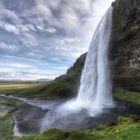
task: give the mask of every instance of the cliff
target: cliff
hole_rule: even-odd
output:
[[[135,91],[140,91],[140,1],[138,0],[117,0],[112,4],[113,8],[113,21],[112,30],[109,49],[110,48],[109,54],[110,54],[109,58],[111,66],[112,72],[112,79],[114,83],[114,89],[118,87]],[[74,65],[67,72],[67,74],[60,77],[56,78],[56,80],[48,86],[47,94],[52,95],[60,95],[64,97],[66,96],[75,95],[77,92],[79,84],[80,78],[81,73],[83,68],[86,56],[86,54],[83,54],[83,55],[79,57]]]
[[[110,59],[112,66],[112,74],[115,88],[117,86],[122,87],[127,89],[140,91],[140,1],[138,0],[116,0],[116,1],[113,5],[114,8],[113,13],[113,24],[111,37],[110,50]]]
[[[84,66],[86,56],[86,52],[85,54],[81,55],[76,61],[72,67],[68,69],[66,74],[59,77],[58,77],[53,81],[46,87],[45,87],[39,91],[40,94],[41,92],[43,96],[51,96],[66,97],[70,97],[76,95],[76,94],[78,91],[79,86],[80,82],[80,78],[81,76],[82,70]]]

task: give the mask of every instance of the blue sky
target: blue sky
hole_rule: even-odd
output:
[[[45,78],[48,79],[52,79],[66,72],[67,68],[71,66],[78,57],[83,53],[87,51],[94,31],[99,21],[104,14],[107,9],[110,5],[112,0],[0,0],[0,65],[0,79],[13,79],[32,80]]]

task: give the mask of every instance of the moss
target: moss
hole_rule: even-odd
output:
[[[6,116],[9,112],[9,109],[5,109],[1,111],[0,112],[0,118],[2,118]]]
[[[13,121],[11,116],[9,116],[5,118],[1,118],[0,121],[0,139],[3,140],[12,140],[13,138],[12,131],[11,131],[13,127]]]
[[[72,96],[73,94],[72,90],[73,91],[72,87],[74,87],[73,84],[74,82],[75,84],[74,75],[72,75],[66,78],[60,79],[58,79],[56,80],[49,85],[48,86],[46,89],[47,90],[44,90],[42,95],[47,96],[45,95],[49,96],[53,96],[64,97]]]
[[[12,133],[13,125],[13,116],[12,118],[13,113],[17,108],[18,107],[22,105],[23,105],[23,103],[15,99],[9,99],[4,97],[0,97],[0,106],[2,106],[3,107],[0,112],[0,140],[13,140],[14,136],[13,138],[13,131]]]
[[[120,100],[129,102],[140,105],[140,93],[139,92],[135,92],[123,89],[117,89],[114,94],[114,97]]]
[[[82,132],[78,131],[63,131],[55,129],[50,130],[39,135],[32,136],[28,137],[19,138],[18,140],[139,140],[140,138],[140,133],[139,135],[140,127],[140,123],[138,122],[134,122],[132,119],[132,118],[119,117],[118,122],[118,124],[113,126],[104,126],[104,128],[95,130],[86,131]]]
[[[140,133],[139,135],[140,127],[140,123],[136,122],[136,123],[133,122],[131,118],[119,117],[119,119],[118,124],[110,127],[107,127],[102,130],[96,130],[90,133],[96,134],[98,136],[102,136],[103,140],[139,140],[140,138]]]
[[[93,138],[93,134],[87,133],[86,132],[72,131],[65,132],[60,130],[55,129],[51,129],[53,130],[50,130],[41,134],[42,135],[38,135],[29,137],[24,137],[18,140],[97,140],[101,137],[99,136],[94,136]]]
[[[134,121],[130,116],[129,118],[120,116],[118,118],[118,122],[119,124],[124,123],[133,123]]]
[[[12,131],[13,127],[13,123],[11,115],[10,115],[0,119],[0,136],[1,140],[139,140],[140,138],[140,133],[139,135],[140,128],[140,124],[138,121],[134,121],[133,119],[134,117],[127,118],[125,117],[121,117],[121,115],[118,119],[118,124],[113,126],[104,126],[101,128],[94,130],[90,130],[82,132],[78,131],[63,131],[55,129],[50,130],[42,133],[42,134],[30,136],[23,137],[21,138],[13,137]]]
[[[10,106],[19,106],[23,105],[23,102],[20,101],[16,99],[12,99],[4,97],[0,97],[0,104],[2,104]]]

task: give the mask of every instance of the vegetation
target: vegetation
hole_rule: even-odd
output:
[[[12,133],[13,125],[13,113],[17,108],[18,107],[22,105],[23,105],[23,103],[15,99],[9,99],[4,97],[0,97],[0,140],[13,140],[13,131]]]
[[[13,132],[12,131],[13,127],[13,123],[12,116],[8,115],[2,118],[0,118],[0,139],[3,140],[12,140],[13,138]]]
[[[30,82],[29,84],[29,82],[19,83],[14,83],[10,82],[12,83],[8,82],[10,83],[0,83],[0,94],[14,95],[24,97],[38,97],[38,94],[40,94],[40,91],[44,88],[46,88],[49,83],[49,82],[34,83]]]
[[[119,89],[115,91],[117,92],[114,93],[114,97],[117,99],[124,101],[125,101],[136,104],[140,105],[140,93],[138,92],[131,91],[123,89]]]
[[[22,137],[23,138],[14,137],[12,132],[13,126],[13,113],[18,107],[23,105],[24,103],[15,99],[9,99],[5,97],[0,97],[0,139],[3,140],[80,140],[132,140],[139,140],[140,138],[140,133],[139,135],[140,127],[140,117],[138,116],[134,116],[127,118],[123,117],[119,117],[118,119],[118,123],[116,125],[108,126],[101,126],[94,130],[88,130],[83,132],[77,131],[63,131],[55,129],[50,130],[37,135]],[[25,82],[23,85],[15,86],[14,82],[14,87],[13,84],[9,83],[9,86],[4,84],[1,84],[1,88],[2,86],[3,85],[3,89],[0,89],[4,91],[4,88],[4,86],[8,88],[5,90],[11,94],[24,96],[31,97],[35,97],[33,93],[35,92],[32,92],[37,90],[35,89],[39,89],[36,91],[40,91],[40,94],[37,94],[37,96],[46,96],[46,95],[50,97],[50,95],[57,91],[57,90],[59,86],[59,91],[62,91],[67,88],[69,88],[70,84],[69,83],[74,79],[70,80],[73,76],[74,78],[74,72],[73,75],[69,75],[69,77],[62,77],[51,82],[47,84],[48,83],[31,83],[26,88],[26,86]],[[126,90],[124,89],[117,89],[114,94],[114,97],[117,99],[140,105],[140,93]],[[13,87],[18,90],[18,94],[14,92],[10,92],[8,91],[11,91],[11,87]],[[47,90],[46,88],[49,84],[49,88]],[[59,96],[64,96],[63,93]],[[19,92],[20,90],[23,92]]]
[[[140,135],[139,133],[140,129],[140,125],[139,121],[137,122],[136,122],[131,118],[129,118],[119,117],[118,122],[118,124],[113,126],[108,126],[101,128],[95,129],[97,130],[92,130],[84,132],[74,131],[67,131],[65,132],[60,130],[54,129],[50,130],[39,135],[32,136],[28,137],[19,138],[19,139],[17,137],[17,140],[139,140],[140,139]]]
[[[0,94],[10,94],[23,97],[60,97],[67,97],[75,95],[77,92],[80,79],[80,77],[85,60],[86,56],[86,54],[82,54],[84,55],[81,55],[70,69],[69,68],[66,75],[63,75],[57,78],[53,81],[47,82],[40,82],[36,83],[30,82],[19,82],[21,83],[14,82],[4,83],[0,83]]]
[[[139,140],[140,138],[140,133],[139,135],[140,127],[140,118],[139,116],[136,123],[133,118],[130,117],[130,118],[119,117],[117,125],[109,126],[102,126],[98,128],[95,130],[89,130],[84,132],[76,131],[63,131],[55,129],[53,129],[38,135],[31,136],[20,138],[14,137],[12,132],[13,126],[12,114],[16,109],[18,107],[22,105],[23,105],[23,103],[17,100],[13,99],[9,99],[4,97],[0,97],[0,104],[2,108],[0,111],[0,134],[1,140],[79,140],[77,139],[86,140],[134,140]],[[122,89],[118,89],[115,93],[114,96],[115,98],[120,99],[126,101],[132,102],[133,103],[140,104],[140,95],[139,93],[126,90]],[[61,84],[64,86],[65,83]],[[57,86],[52,88],[57,88]]]

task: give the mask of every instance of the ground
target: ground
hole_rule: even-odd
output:
[[[13,131],[12,133],[13,125],[14,125],[13,122],[13,117],[12,115],[15,110],[19,107],[23,105],[24,103],[21,102],[17,100],[13,99],[8,99],[4,97],[0,97],[0,140],[12,140],[13,138]]]
[[[9,83],[5,82],[7,83],[0,83],[0,94],[14,95],[24,97],[35,97],[40,96],[38,97],[42,96],[39,94],[42,94],[42,91],[40,91],[44,88],[46,88],[46,86],[51,82],[7,82]]]
[[[38,135],[31,136],[20,138],[14,137],[12,132],[13,126],[13,120],[12,115],[15,110],[19,107],[25,104],[23,102],[13,99],[8,99],[4,97],[0,97],[0,139],[3,140],[80,140],[130,140],[139,140],[140,138],[140,133],[139,135],[140,129],[140,116],[121,117],[118,118],[118,122],[117,124],[113,124],[109,126],[99,126],[97,129],[84,131],[85,132],[75,131],[66,131],[66,132],[55,129],[53,129]],[[27,83],[29,84],[23,83],[8,83],[2,84],[1,82],[0,87],[0,92],[4,91],[8,93],[16,95],[16,93],[11,89],[15,89],[16,91],[20,91],[22,90],[25,92],[21,93],[19,92],[21,97],[22,96],[28,95],[27,91],[35,91],[37,87],[38,88],[43,87],[48,83]],[[123,89],[117,89],[114,94],[113,94],[116,99],[135,104],[140,105],[140,93]],[[34,94],[32,94],[29,94],[30,96]],[[13,91],[11,92],[8,91]]]

